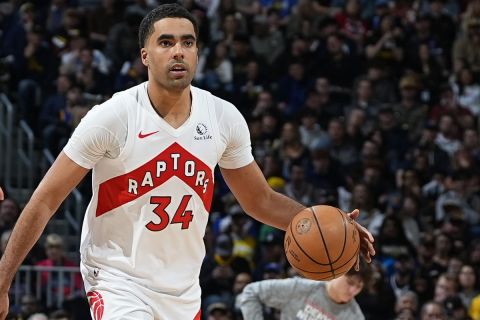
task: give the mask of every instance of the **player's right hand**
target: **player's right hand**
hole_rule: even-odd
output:
[[[9,304],[8,291],[4,293],[2,292],[0,295],[0,320],[4,320],[6,317],[8,313],[9,309]]]

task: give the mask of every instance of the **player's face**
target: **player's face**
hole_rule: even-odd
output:
[[[168,90],[183,90],[189,86],[194,76],[197,64],[197,56],[198,52],[197,41],[193,25],[188,19],[180,18],[164,18],[154,23],[154,32],[147,40],[144,48],[141,49],[142,62],[146,65],[148,69],[149,79],[159,86]]]

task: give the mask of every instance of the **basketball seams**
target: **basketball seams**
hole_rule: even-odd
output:
[[[344,239],[343,246],[339,255],[338,258],[331,262],[334,263],[341,259],[343,254],[344,253],[347,241],[347,224],[346,220],[344,216],[344,213],[337,208],[336,208],[338,213],[340,214],[343,223],[344,229]]]
[[[330,264],[330,268],[334,279],[336,277],[335,274],[335,270],[333,269],[332,262],[330,256],[330,255],[326,242],[324,238],[323,233],[318,220],[316,216],[315,211],[313,207],[311,207],[309,208],[313,217],[314,218],[322,240],[328,260]]]
[[[347,261],[341,265],[335,268],[335,270],[342,268],[350,263],[353,258],[359,254],[359,248],[357,248],[357,249],[353,255]],[[318,274],[331,273],[331,271],[317,271],[319,272],[305,270],[295,266],[295,268],[303,272],[309,273],[312,274]],[[321,278],[324,279],[333,279],[330,277],[324,277],[326,278]],[[317,279],[320,280],[322,279]]]

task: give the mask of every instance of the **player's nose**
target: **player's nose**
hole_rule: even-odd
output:
[[[183,60],[184,56],[183,48],[181,42],[179,42],[175,44],[172,49],[173,51],[173,58],[177,60]]]

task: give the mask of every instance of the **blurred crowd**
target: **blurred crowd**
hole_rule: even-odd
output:
[[[357,299],[367,319],[475,319],[480,319],[480,102],[480,0],[185,0],[181,1],[199,21],[199,63],[193,84],[234,103],[246,118],[250,128],[254,155],[270,185],[305,205],[330,204],[347,211],[360,208],[359,222],[374,234],[377,254],[373,263],[376,274]],[[89,109],[118,91],[146,81],[146,71],[140,60],[137,39],[138,24],[147,12],[163,1],[148,0],[124,1],[37,0],[33,1],[10,0],[0,4],[0,87],[15,104],[17,120],[24,119],[37,134],[37,149],[48,148],[55,156],[61,150],[72,131]],[[251,219],[242,210],[217,173],[216,194],[205,240],[207,255],[200,275],[205,320],[242,320],[238,307],[238,297],[245,285],[253,281],[294,276],[285,259],[281,232]],[[14,199],[8,198],[0,204],[0,225],[2,250],[21,208]],[[38,264],[52,257],[46,242],[46,257],[41,248],[31,254],[25,264]],[[27,317],[34,313],[52,311],[43,309],[39,300],[28,315],[23,311],[23,306],[14,306],[22,319],[45,319]],[[266,319],[279,319],[275,310],[265,310]],[[50,314],[50,319],[71,319],[67,313],[63,318]],[[35,297],[25,296],[26,304]]]

